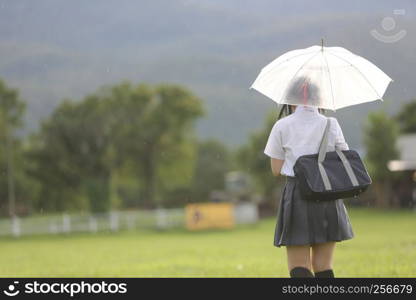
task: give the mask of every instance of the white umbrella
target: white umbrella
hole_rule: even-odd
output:
[[[371,62],[341,47],[333,47],[313,46],[308,48],[290,51],[282,55],[263,68],[251,87],[270,98],[279,104],[288,104],[314,106],[326,109],[335,110],[340,108],[377,100],[381,100],[388,86],[392,79]]]

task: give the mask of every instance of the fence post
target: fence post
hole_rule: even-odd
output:
[[[168,218],[166,210],[162,208],[157,208],[156,211],[156,224],[157,228],[162,229],[164,229],[168,227]]]
[[[119,227],[119,217],[117,212],[115,211],[111,211],[109,216],[110,218],[110,227],[111,231],[118,231]]]
[[[17,216],[13,216],[11,219],[11,227],[12,235],[15,237],[19,237],[21,234],[21,230],[20,221],[18,217]]]
[[[90,232],[96,233],[98,230],[98,224],[96,219],[92,214],[89,218],[89,228]]]
[[[62,217],[62,228],[64,233],[70,233],[71,231],[71,220],[69,215],[67,214],[63,214]]]
[[[133,213],[129,213],[127,216],[127,228],[130,230],[134,229],[136,224],[135,225],[136,221],[136,215],[133,215]]]

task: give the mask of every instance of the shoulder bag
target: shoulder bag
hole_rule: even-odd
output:
[[[298,179],[301,194],[304,199],[318,201],[334,200],[342,198],[356,197],[365,191],[372,182],[370,177],[358,153],[353,150],[340,150],[337,146],[333,152],[327,152],[328,137],[331,120],[327,117],[327,122],[323,136],[319,148],[319,153],[301,156],[295,161],[294,170],[295,175]]]

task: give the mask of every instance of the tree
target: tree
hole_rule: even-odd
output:
[[[18,91],[14,89],[7,87],[5,83],[0,79],[0,137],[3,142],[3,148],[0,152],[1,155],[0,160],[0,167],[5,170],[7,177],[7,183],[0,179],[1,191],[7,191],[8,207],[9,215],[14,216],[16,212],[16,193],[15,188],[16,184],[15,167],[15,155],[18,151],[18,138],[15,136],[16,130],[22,126],[22,120],[25,109],[25,102],[19,98]],[[2,197],[0,198],[4,199],[7,197]]]
[[[108,159],[111,140],[111,124],[107,121],[110,108],[106,102],[96,95],[90,95],[80,102],[65,100],[55,110],[49,119],[43,122],[40,133],[33,139],[32,148],[28,155],[34,162],[30,171],[33,177],[41,182],[40,201],[39,206],[48,209],[62,211],[73,208],[87,208],[82,202],[82,194],[88,198],[88,207],[95,212],[107,211],[110,206],[109,187],[111,163]],[[73,200],[78,198],[78,202]]]
[[[278,203],[275,198],[276,192],[279,185],[280,178],[273,177],[270,166],[270,158],[263,153],[264,149],[271,130],[277,119],[274,112],[268,115],[264,127],[251,135],[247,144],[240,148],[237,152],[237,159],[241,167],[254,177],[258,189],[264,196],[267,203],[274,207]]]
[[[163,193],[178,186],[190,185],[193,169],[195,143],[192,134],[193,121],[203,113],[200,100],[184,88],[171,85],[161,85],[153,87],[142,84],[133,86],[128,81],[111,87],[106,86],[78,102],[65,100],[42,125],[40,132],[32,140],[32,150],[27,154],[31,159],[31,175],[41,183],[38,206],[59,211],[70,209],[89,209],[95,212],[107,211],[111,205],[111,196],[113,191],[119,192],[114,177],[127,176],[135,179],[148,205],[153,205],[156,200],[160,199]]]
[[[400,131],[403,133],[416,133],[416,100],[413,100],[413,101],[406,104],[402,106],[401,110],[395,118],[399,124],[400,126]]]
[[[367,122],[364,129],[364,142],[367,151],[365,159],[369,173],[372,178],[376,193],[376,205],[384,207],[389,205],[390,192],[390,182],[392,178],[392,174],[387,167],[388,162],[398,158],[399,154],[396,148],[396,141],[399,130],[398,126],[394,119],[391,119],[383,110],[378,112],[374,112],[369,114]]]
[[[211,191],[216,190],[223,190],[225,185],[225,174],[229,171],[230,163],[230,157],[227,148],[221,142],[214,140],[209,140],[198,143],[197,160],[194,173],[192,187],[192,197],[198,201],[208,201]]]
[[[161,190],[165,187],[170,185],[170,181],[176,182],[186,180],[190,182],[193,168],[189,155],[192,156],[193,141],[192,130],[194,121],[204,114],[201,100],[183,87],[163,84],[152,87],[142,84],[133,87],[128,81],[110,90],[111,98],[114,102],[113,116],[119,121],[115,123],[114,145],[115,149],[123,161],[127,161],[135,166],[138,173],[143,182],[143,197],[148,204],[156,202],[161,206]],[[182,169],[187,166],[188,176],[174,176],[167,180],[162,181],[162,173],[170,168]]]

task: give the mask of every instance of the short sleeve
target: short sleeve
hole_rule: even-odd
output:
[[[336,129],[335,146],[342,150],[349,150],[349,147],[345,140],[342,130],[337,120],[337,119],[334,118]]]
[[[276,122],[271,131],[265,148],[264,153],[268,156],[272,158],[283,160],[285,159],[285,152],[283,148],[282,141],[281,127],[279,123],[277,122]]]

